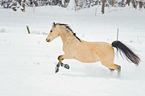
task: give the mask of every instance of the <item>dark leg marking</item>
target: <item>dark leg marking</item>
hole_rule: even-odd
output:
[[[59,70],[60,64],[62,68],[63,67],[67,69],[69,69],[70,68],[68,64],[64,64],[60,61],[65,60],[61,57],[64,55],[60,55],[59,57],[58,55],[58,60],[59,60],[58,64],[57,64],[55,69],[55,73],[57,73]]]
[[[120,76],[121,70],[121,66],[118,65],[117,67],[118,73],[118,78]]]
[[[60,61],[65,60],[62,58],[61,60],[61,56],[63,56],[61,55],[59,56],[58,57],[59,62]]]
[[[59,67],[61,66],[57,65],[56,65],[55,69],[55,73],[57,73],[59,71]]]
[[[112,73],[114,70],[115,69],[110,69],[109,67],[109,69]]]
[[[58,56],[58,59],[59,61],[55,68],[55,72],[56,74],[59,70],[60,65],[63,66],[63,63],[60,61],[64,60],[62,59],[61,58],[62,55]]]
[[[67,69],[69,69],[71,67],[67,64],[65,64],[61,62],[61,67],[63,67]]]
[[[64,64],[64,68],[69,69],[71,67],[67,64]]]

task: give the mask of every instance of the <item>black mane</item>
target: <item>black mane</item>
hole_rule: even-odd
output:
[[[72,29],[66,24],[56,23],[56,25],[61,25],[65,26],[68,30],[72,32],[75,37],[81,42],[80,37],[79,39],[76,35],[76,33],[74,33]]]

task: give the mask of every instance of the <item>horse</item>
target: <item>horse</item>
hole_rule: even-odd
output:
[[[53,22],[53,25],[51,30],[46,39],[47,42],[50,42],[59,36],[61,37],[63,44],[63,48],[64,54],[57,57],[59,61],[55,68],[55,72],[56,74],[59,70],[60,65],[61,66],[67,69],[68,69],[71,67],[67,64],[62,63],[62,60],[67,59],[75,59],[81,62],[86,63],[92,63],[100,61],[103,65],[107,67],[112,71],[116,70],[118,73],[119,74],[120,74],[121,68],[121,66],[114,63],[115,54],[114,50],[113,46],[114,47],[119,51],[124,54],[124,55],[128,61],[130,61],[136,65],[138,65],[140,61],[140,59],[133,51],[120,41],[117,40],[112,42],[112,44],[104,42],[88,42],[81,39],[76,36],[76,32],[75,34],[72,29],[66,24],[58,23]]]

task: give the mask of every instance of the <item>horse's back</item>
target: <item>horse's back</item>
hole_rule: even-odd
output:
[[[113,48],[111,44],[106,42],[89,42],[83,41],[84,45],[85,43],[88,47],[98,50],[106,51],[104,50],[108,51],[106,50],[112,50]]]

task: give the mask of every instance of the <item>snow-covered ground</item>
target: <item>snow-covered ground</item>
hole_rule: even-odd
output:
[[[112,8],[106,9],[106,13],[104,15],[100,14],[100,8],[96,7],[89,9],[84,9],[76,12],[69,9],[64,9],[57,7],[37,7],[34,12],[33,8],[26,8],[26,12],[24,14],[19,10],[16,12],[6,9],[0,9],[0,96],[144,96],[145,92],[145,74],[145,46],[144,42],[145,38],[145,10],[137,10],[130,8]],[[89,41],[103,41],[111,43],[116,39],[117,29],[119,29],[119,40],[123,42],[133,49],[140,57],[141,59],[140,65],[137,67],[133,64],[126,61],[126,60],[116,53],[115,63],[122,66],[122,72],[120,77],[118,79],[116,71],[112,73],[99,62],[95,63],[82,63],[76,60],[65,60],[62,62],[69,64],[71,68],[69,70],[62,68],[60,70],[56,75],[55,72],[55,67],[58,61],[57,58],[59,55],[63,54],[62,47],[62,43],[60,37],[49,43],[46,42],[46,38],[52,26],[52,22],[63,23],[69,24],[73,31],[76,32],[78,37],[84,40]],[[28,25],[32,34],[28,34],[26,27]],[[95,10],[97,10],[97,13],[95,17]]]

